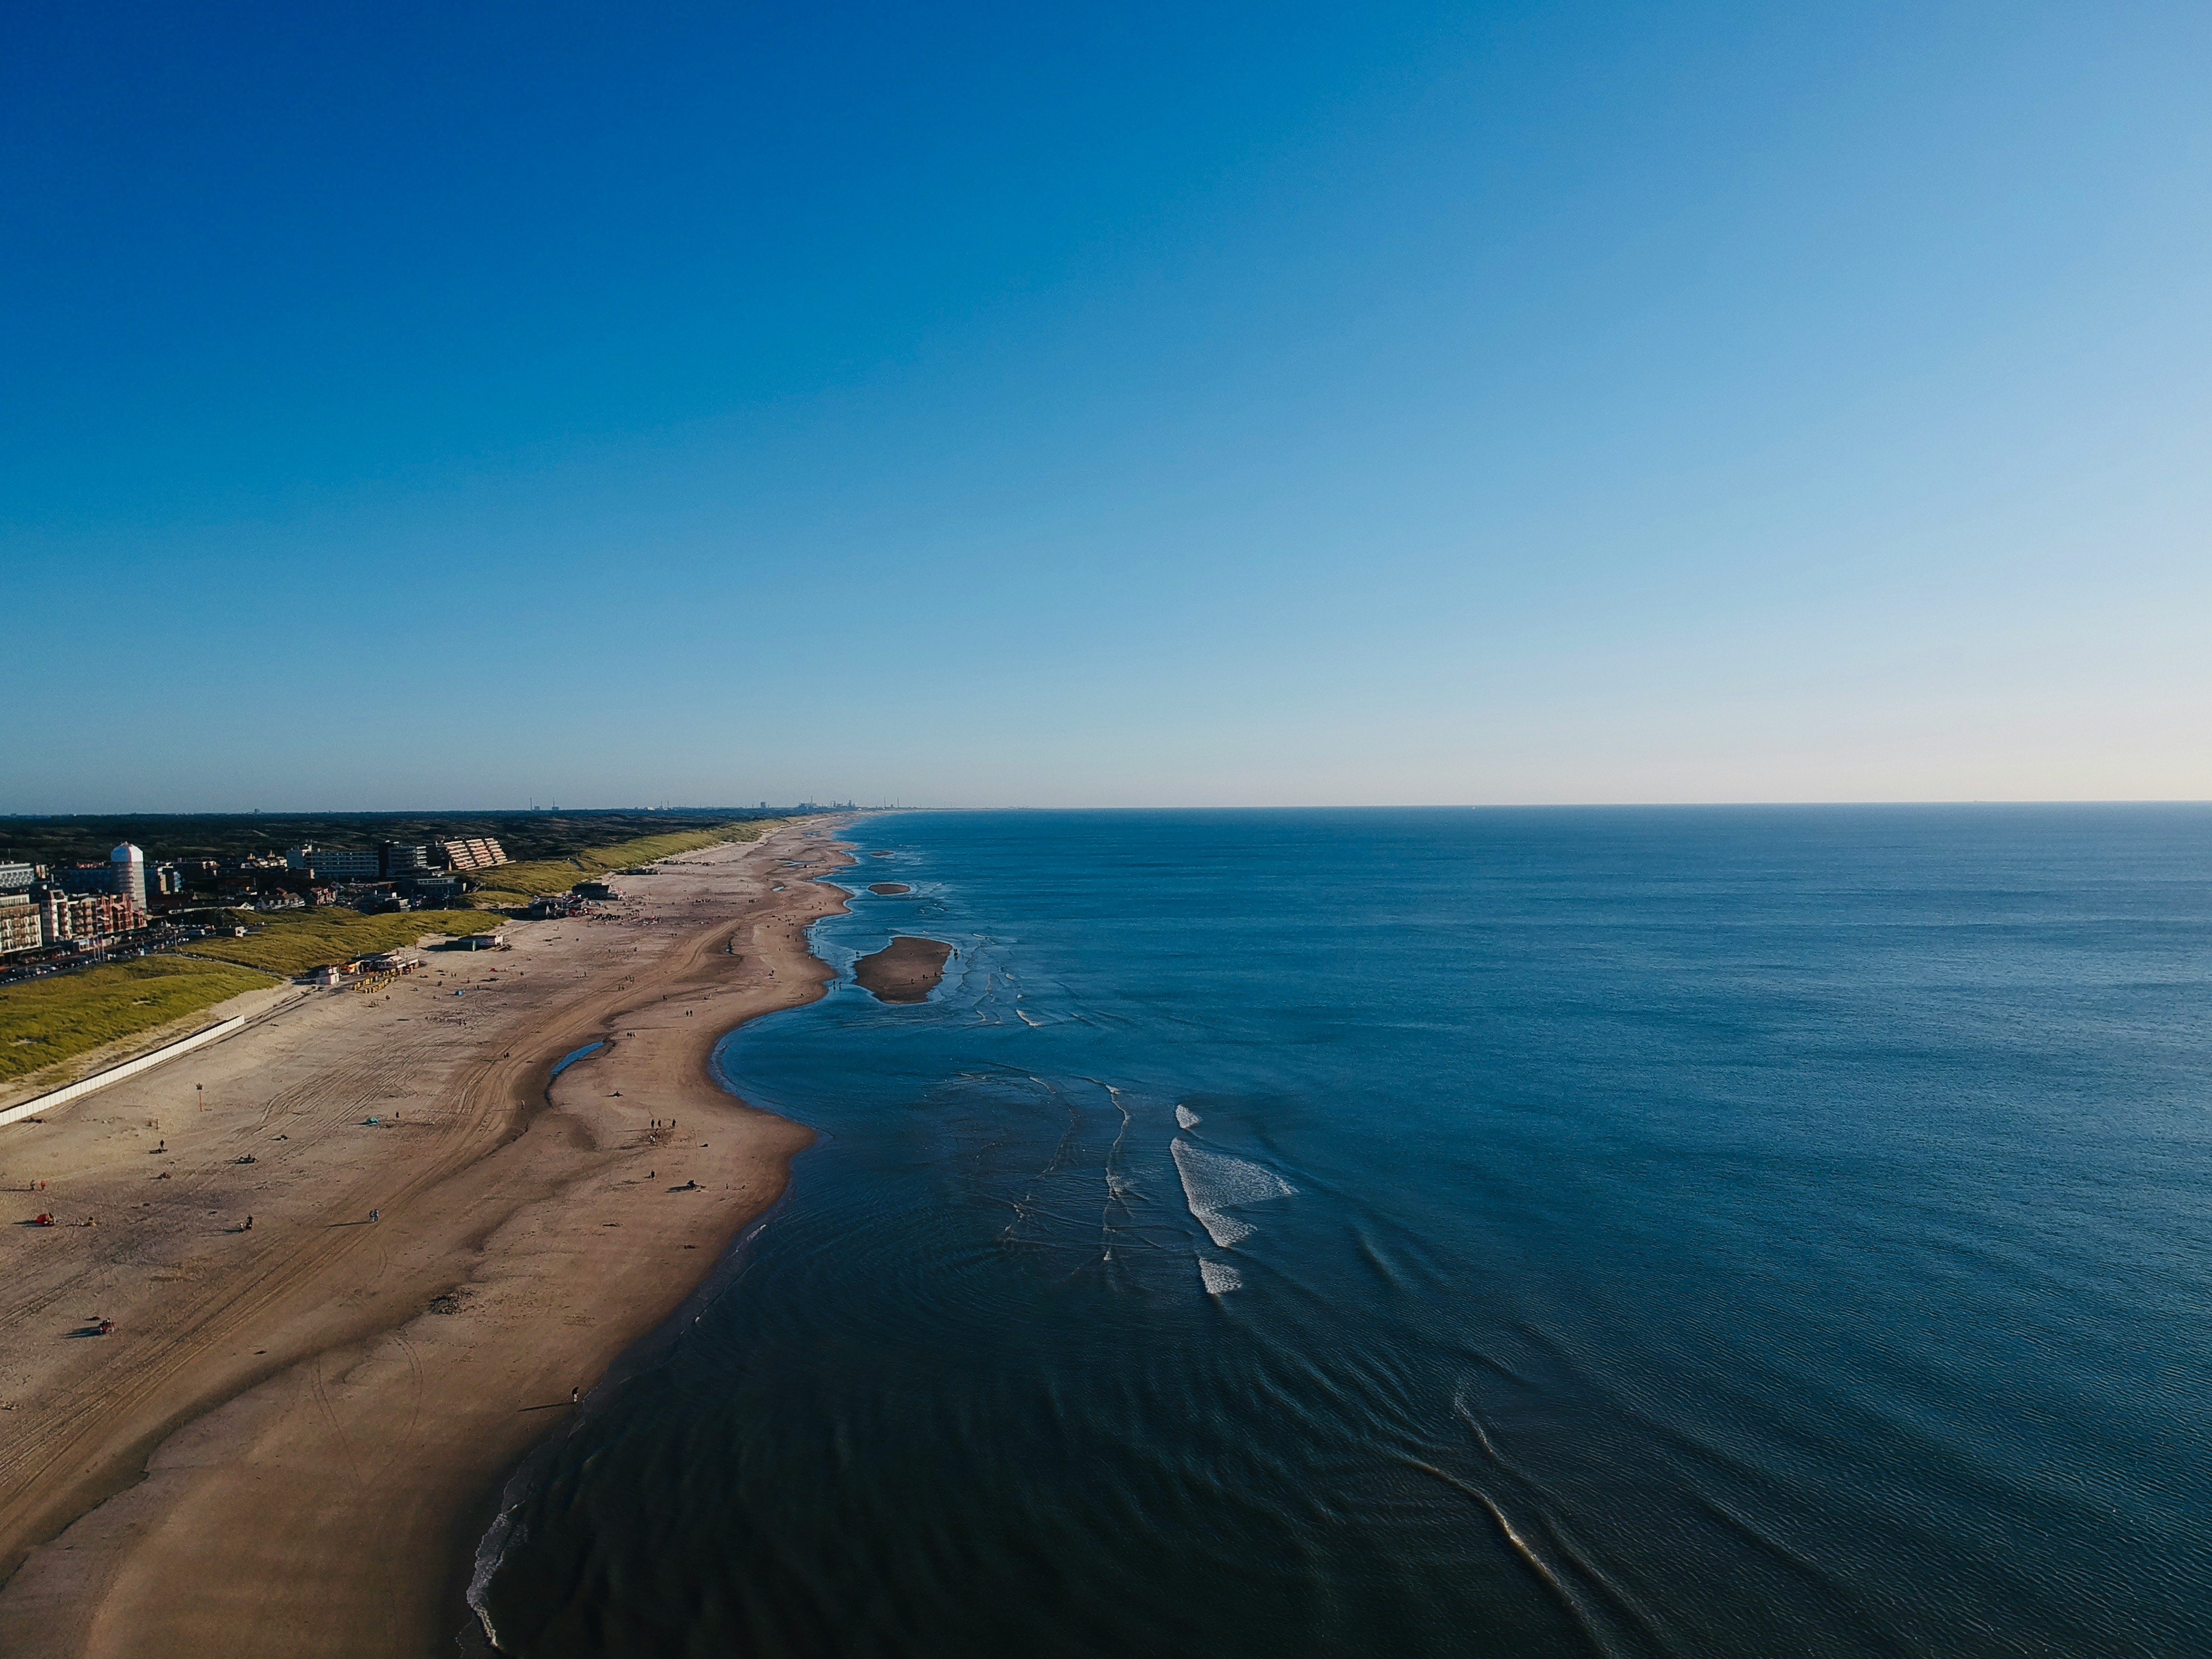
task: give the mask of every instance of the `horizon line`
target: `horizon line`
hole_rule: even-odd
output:
[[[668,806],[484,807],[110,809],[0,813],[0,823],[70,819],[224,817],[250,818],[524,817],[578,815],[775,817],[805,811],[812,815],[907,811],[1514,811],[1704,810],[1810,808],[2193,806],[2212,805],[2212,798],[2139,797],[1931,798],[1826,799],[1657,799],[1619,801],[1569,799],[1488,802],[1414,801],[1350,801],[1323,803],[1126,803],[1078,805],[1022,803],[915,805],[884,803],[845,806],[805,802],[781,806]]]

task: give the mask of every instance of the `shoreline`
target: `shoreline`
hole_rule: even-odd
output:
[[[524,1450],[474,1502],[462,1517],[443,1589],[438,1629],[453,1632],[453,1646],[438,1650],[457,1652],[476,1659],[495,1659],[501,1654],[477,1597],[502,1563],[514,1539],[505,1522],[514,1504],[537,1489],[566,1437],[637,1377],[648,1372],[671,1352],[692,1323],[735,1279],[748,1243],[781,1209],[790,1196],[787,1177],[758,1210],[749,1216],[700,1279],[662,1319],[615,1356],[605,1372],[585,1392],[582,1407]],[[786,1157],[786,1166],[817,1140],[811,1131]]]
[[[771,1208],[809,1132],[738,1100],[713,1074],[714,1048],[751,1018],[817,998],[833,975],[806,947],[806,927],[847,901],[823,877],[855,861],[820,828],[797,828],[671,862],[606,927],[564,920],[531,925],[529,958],[450,965],[364,1007],[323,998],[297,1018],[210,1049],[225,1066],[164,1067],[118,1086],[52,1144],[0,1147],[8,1186],[29,1152],[77,1165],[53,1182],[55,1213],[83,1202],[118,1231],[11,1240],[11,1260],[46,1261],[52,1302],[102,1298],[125,1341],[47,1343],[19,1297],[10,1327],[33,1347],[27,1378],[5,1377],[9,1428],[43,1428],[0,1459],[0,1648],[62,1655],[449,1652],[485,1528],[516,1469],[568,1419],[570,1388],[594,1389],[710,1282],[732,1243]],[[276,1091],[260,1112],[175,1117],[178,1091],[204,1069],[222,1097]],[[405,1097],[389,1119],[319,1097],[404,1042],[399,1075],[351,1082],[360,1097]],[[283,1194],[243,1173],[234,1145],[268,1162],[312,1162]],[[253,1233],[205,1213],[207,1198],[258,1210]],[[188,1305],[165,1318],[181,1281],[208,1287]],[[168,1137],[137,1126],[166,1097]],[[150,1210],[198,1198],[166,1229]],[[403,1061],[428,1057],[441,1072],[424,1083]],[[165,1160],[189,1183],[153,1188]],[[659,910],[684,912],[676,929],[654,933]],[[457,1045],[444,1028],[475,1023],[481,1034]],[[276,1087],[285,1070],[313,1073],[290,1091]],[[594,1040],[604,1045],[558,1071],[561,1059]],[[119,1262],[88,1248],[126,1243]],[[488,999],[506,1018],[468,1012]]]

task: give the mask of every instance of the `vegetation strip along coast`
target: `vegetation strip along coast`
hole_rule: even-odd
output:
[[[829,973],[806,950],[805,927],[843,902],[818,876],[848,861],[817,824],[679,859],[604,914],[517,925],[512,951],[453,957],[375,994],[301,996],[239,1034],[0,1139],[0,1183],[58,1224],[7,1228],[12,1351],[0,1360],[0,1563],[16,1570],[0,1595],[0,1651],[76,1655],[415,1655],[444,1649],[465,1620],[460,1592],[498,1480],[621,1353],[667,1317],[777,1192],[805,1131],[732,1099],[708,1071],[713,1046],[732,1024],[817,996]],[[113,1334],[81,1340],[91,1316],[113,1321]],[[553,1076],[561,1058],[596,1042],[605,1046]]]
[[[295,912],[216,912],[227,924],[247,927],[247,936],[210,939],[137,961],[102,965],[0,988],[0,1099],[38,1094],[125,1055],[97,1053],[110,1045],[137,1038],[148,1048],[173,1035],[161,1028],[246,991],[271,987],[276,979],[409,945],[430,933],[453,937],[494,930],[506,923],[492,907],[522,907],[537,896],[565,890],[579,880],[734,841],[752,841],[769,825],[738,821],[575,848],[557,857],[494,867],[483,873],[483,887],[468,896],[469,908],[366,915],[340,905]]]

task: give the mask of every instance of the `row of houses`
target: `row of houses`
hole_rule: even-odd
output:
[[[149,891],[176,890],[183,885],[182,872],[176,865],[149,866],[141,848],[127,842],[114,848],[106,860],[47,866],[17,861],[0,861],[0,894],[37,895],[52,890],[72,895],[107,895],[126,898],[141,911],[147,910]]]
[[[15,862],[0,863],[0,955],[13,954],[68,942],[100,939],[144,927],[148,920],[148,875],[143,850],[127,842],[115,848],[107,862],[48,868]]]
[[[112,937],[146,927],[153,912],[167,913],[214,902],[264,911],[341,902],[367,911],[452,903],[469,884],[462,872],[489,869],[510,861],[497,839],[477,836],[420,844],[386,842],[368,848],[332,848],[303,843],[283,854],[250,854],[238,859],[149,864],[143,850],[128,842],[115,848],[106,860],[52,866],[0,860],[0,956]]]

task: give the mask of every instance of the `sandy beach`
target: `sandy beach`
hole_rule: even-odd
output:
[[[712,1045],[735,1024],[817,996],[828,971],[805,951],[805,927],[842,901],[813,878],[848,861],[818,821],[675,860],[593,917],[512,924],[509,951],[424,951],[424,967],[380,994],[319,991],[278,1003],[236,1035],[31,1122],[0,1129],[9,1343],[0,1360],[0,1652],[63,1656],[422,1655],[453,1652],[471,1554],[506,1473],[582,1405],[617,1357],[671,1317],[741,1229],[775,1200],[806,1131],[735,1101],[708,1074]],[[555,1076],[563,1055],[604,1044]]]

